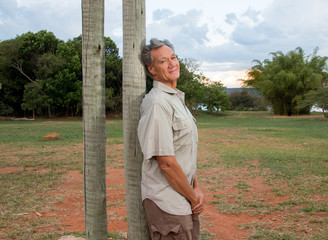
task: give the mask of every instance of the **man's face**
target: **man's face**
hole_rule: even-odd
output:
[[[177,87],[176,86],[176,82],[180,75],[180,69],[179,62],[175,54],[172,49],[165,45],[153,50],[152,49],[150,53],[153,59],[153,66],[148,66],[148,70],[152,75],[154,80],[160,81],[161,82],[173,88]]]

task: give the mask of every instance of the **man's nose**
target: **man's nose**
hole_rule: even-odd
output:
[[[168,64],[169,67],[173,67],[175,65],[175,61],[170,59],[167,61],[169,61]]]

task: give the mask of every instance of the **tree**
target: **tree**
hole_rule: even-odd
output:
[[[307,107],[300,109],[295,106],[304,99],[304,95],[311,90],[317,89],[321,84],[326,66],[327,57],[321,57],[317,56],[318,49],[315,50],[312,55],[306,56],[301,48],[297,48],[293,51],[289,51],[286,55],[280,52],[271,53],[272,57],[272,61],[267,59],[262,62],[258,60],[253,61],[257,64],[252,67],[248,74],[248,79],[244,80],[244,85],[253,87],[261,93],[261,95],[265,97],[272,106],[274,113],[280,115],[308,114],[311,108]]]
[[[106,87],[108,93],[112,90],[112,94],[107,96],[109,97],[105,99],[108,100],[108,104],[106,106],[109,111],[122,111],[122,60],[119,55],[119,50],[114,43],[109,37],[105,37],[105,68],[106,76],[105,74]]]
[[[23,98],[23,107],[25,102],[25,106],[28,105],[31,107],[22,109],[26,109],[33,110],[33,116],[34,114],[34,109],[38,108],[39,109],[38,113],[40,114],[42,111],[42,107],[46,107],[48,112],[48,116],[51,117],[52,108],[54,102],[57,102],[56,99],[60,92],[55,90],[55,80],[58,69],[61,64],[60,60],[54,53],[46,52],[38,57],[36,61],[34,73],[36,80],[30,79],[30,83],[25,84],[25,88]],[[32,89],[32,93],[28,92]],[[39,100],[35,101],[38,97]],[[33,87],[28,87],[32,85]],[[44,101],[44,103],[41,102]]]
[[[203,79],[206,83],[206,91],[205,97],[203,101],[203,104],[210,112],[215,111],[223,111],[230,108],[230,102],[227,93],[223,92],[225,88],[222,83],[218,82],[213,82],[208,79]]]
[[[28,32],[13,39],[0,42],[0,81],[3,91],[0,95],[0,100],[3,111],[0,111],[1,116],[10,113],[20,115],[28,113],[31,111],[41,115],[70,116],[80,115],[82,111],[82,35],[65,42],[56,38],[54,34],[45,30],[42,30],[36,33]],[[108,111],[121,111],[122,107],[122,60],[119,55],[119,51],[116,45],[109,37],[105,37],[105,48],[103,49],[105,53],[105,86],[113,92],[109,98],[110,104],[106,105]],[[32,94],[41,95],[38,97],[47,99],[47,104],[41,104],[41,101],[36,101],[37,96]]]
[[[227,93],[223,92],[224,88],[223,84],[220,82],[214,82],[207,78],[199,69],[199,65],[191,59],[179,59],[180,67],[180,77],[178,80],[177,86],[181,91],[185,92],[185,101],[187,106],[192,110],[198,110],[201,106],[206,108],[211,111],[216,110],[224,110],[229,108],[230,104]]]
[[[2,85],[2,91],[0,95],[0,101],[5,108],[10,107],[13,111],[10,113],[16,112],[21,113],[21,105],[24,91],[24,87],[28,80],[24,77],[14,68],[12,64],[18,57],[18,50],[20,46],[20,41],[17,39],[11,39],[13,40],[8,40],[1,42],[0,47],[0,81]],[[1,115],[6,115],[6,113],[0,112]]]
[[[254,107],[255,96],[248,94],[247,89],[243,88],[241,92],[237,91],[232,92],[229,96],[229,99],[231,103],[233,111],[234,110],[247,110]]]
[[[258,94],[251,93],[254,91],[249,91],[254,89],[252,89],[244,88],[240,91],[234,91],[230,93],[229,98],[229,99],[231,103],[231,109],[234,110],[245,110],[243,111],[253,110],[257,111],[259,110],[264,111],[267,109],[267,105],[265,104],[265,100],[263,97],[256,95]]]
[[[143,158],[137,136],[137,128],[140,116],[139,110],[145,91],[146,78],[144,68],[139,58],[141,50],[145,43],[145,0],[127,0],[123,2],[123,115],[124,155],[125,184],[126,188],[126,201],[128,225],[128,231],[129,239],[138,240],[149,239],[147,223],[141,197],[141,170]]]
[[[41,114],[43,108],[49,109],[50,104],[51,106],[51,101],[48,96],[44,95],[45,94],[40,94],[42,91],[42,82],[41,82],[37,80],[37,81],[26,84],[25,87],[24,96],[22,105],[22,109],[24,110],[28,110],[32,111],[33,115],[33,119],[35,119],[35,109],[38,114]]]
[[[73,39],[59,44],[56,54],[59,59],[61,59],[62,63],[55,78],[54,85],[55,90],[56,88],[56,95],[57,97],[54,106],[57,110],[57,114],[67,115],[69,112],[71,116],[79,115],[82,109],[82,67],[81,63],[82,57],[82,46],[81,42],[82,38],[81,36]]]
[[[327,57],[323,58],[319,58],[317,57],[312,60],[312,64],[321,66],[324,70],[321,75],[322,76],[321,85],[318,89],[309,91],[309,92],[305,94],[304,99],[300,101],[297,107],[300,108],[308,107],[309,108],[315,107],[320,108],[322,109],[324,117],[328,119],[328,75],[327,68],[325,68],[325,62],[327,58]]]
[[[5,116],[9,117],[7,116],[13,112],[13,108],[9,106],[8,106],[1,101],[0,102],[0,115],[7,115]],[[2,85],[0,82],[0,90],[2,89]]]
[[[305,94],[304,100],[303,101],[299,103],[298,108],[311,107],[316,106],[314,107],[320,108],[322,109],[324,117],[327,118],[328,118],[328,88],[324,87],[321,87],[316,90],[313,90]]]
[[[197,110],[200,104],[203,104],[206,92],[206,87],[203,81],[201,81],[205,78],[199,70],[199,66],[193,60],[189,59],[179,59],[180,67],[180,77],[177,83],[177,88],[185,93],[185,102],[189,109],[193,110]]]
[[[108,238],[107,227],[106,196],[106,131],[105,96],[105,85],[104,30],[104,0],[82,0],[82,55],[83,77],[83,113],[84,135],[84,194],[86,239],[99,240],[104,240]]]
[[[56,73],[59,62],[55,54],[58,45],[61,41],[56,38],[53,33],[42,30],[36,33],[29,32],[17,37],[14,39],[1,42],[0,49],[0,63],[2,83],[3,83],[7,93],[14,94],[15,98],[5,96],[6,100],[12,104],[16,103],[20,105],[22,102],[23,94],[25,92],[25,87],[26,83],[41,84],[37,87],[40,91],[37,93],[49,99],[53,99],[50,94],[52,86],[52,82]],[[51,105],[48,105],[48,115],[51,116]],[[25,101],[29,101],[28,100],[25,96]],[[31,105],[32,101],[27,105]],[[36,106],[32,108],[39,108]]]

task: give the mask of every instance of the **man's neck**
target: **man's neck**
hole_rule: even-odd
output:
[[[162,81],[155,79],[153,80],[160,82],[161,82],[161,83],[166,85],[175,90],[176,90],[177,82],[178,81]]]

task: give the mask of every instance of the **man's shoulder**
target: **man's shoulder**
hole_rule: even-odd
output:
[[[171,102],[170,98],[173,97],[169,94],[165,92],[160,89],[156,88],[152,88],[150,92],[144,97],[141,107],[143,111],[146,111],[154,107],[154,106],[158,106],[164,109],[165,109],[169,110],[173,108],[171,106]]]
[[[148,94],[147,93],[143,101],[146,102],[148,102],[152,104],[164,104],[169,101],[170,101],[171,94],[167,93],[162,90],[158,88],[155,88],[153,87]]]

